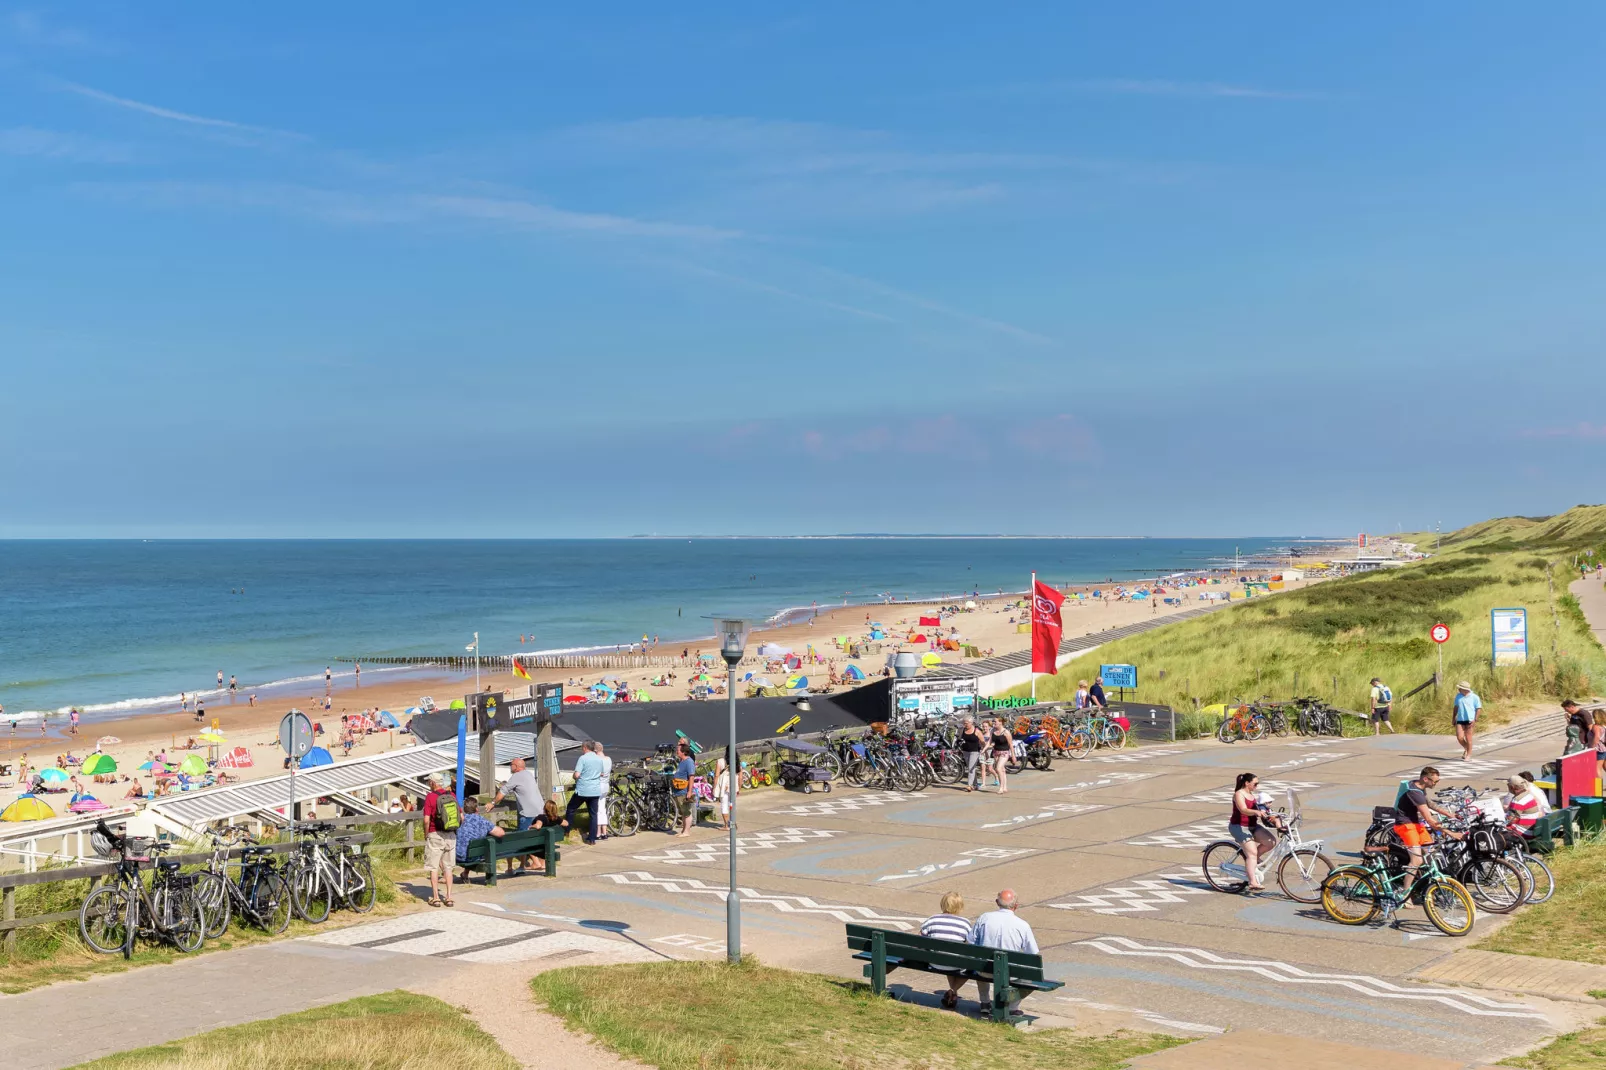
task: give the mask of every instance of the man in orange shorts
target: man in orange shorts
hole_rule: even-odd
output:
[[[1396,807],[1402,815],[1402,821],[1396,824],[1394,830],[1410,854],[1410,873],[1413,878],[1423,863],[1422,847],[1433,842],[1433,833],[1445,831],[1435,817],[1435,813],[1450,817],[1454,815],[1429,801],[1428,795],[1440,780],[1440,771],[1432,765],[1423,768],[1418,779],[1411,781],[1396,803]],[[1460,838],[1457,833],[1447,833],[1453,838]]]

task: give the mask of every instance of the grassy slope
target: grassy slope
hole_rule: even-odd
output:
[[[1336,580],[1244,604],[1107,645],[1061,669],[1057,677],[1039,677],[1038,695],[1052,699],[1070,698],[1078,679],[1092,678],[1101,662],[1127,662],[1139,665],[1142,698],[1187,710],[1194,706],[1259,696],[1288,697],[1296,693],[1317,694],[1353,711],[1365,708],[1369,678],[1379,674],[1399,696],[1431,676],[1438,662],[1426,632],[1437,620],[1451,625],[1453,635],[1444,652],[1447,680],[1471,679],[1492,715],[1538,700],[1588,693],[1606,684],[1606,654],[1565,605],[1574,552],[1586,547],[1606,547],[1606,507],[1595,505],[1540,521],[1517,518],[1488,522],[1446,535],[1444,551],[1430,560],[1394,570]],[[1490,608],[1525,605],[1529,610],[1530,648],[1537,656],[1524,666],[1490,671]],[[1431,689],[1396,704],[1396,724],[1419,731],[1449,731],[1448,688],[1434,704]],[[1559,629],[1553,622],[1546,563],[1553,562]]]
[[[444,1068],[473,1068],[477,1070],[516,1070],[518,1064],[459,1010],[434,998],[396,991],[239,1026],[220,1029],[177,1041],[113,1055],[81,1065],[96,1070],[324,1070],[335,1067],[360,1067],[366,1070],[440,1070]]]
[[[1128,1033],[1093,1038],[1058,1029],[1027,1032],[871,995],[865,985],[818,975],[763,967],[749,962],[733,967],[723,963],[675,962],[563,969],[541,974],[531,981],[535,995],[571,1027],[590,1034],[615,1051],[664,1070],[870,1070],[993,1067],[1020,1070],[1112,1070],[1135,1056],[1180,1043],[1169,1037]]]
[[[1475,946],[1483,950],[1538,956],[1606,965],[1606,840],[1599,839],[1567,849],[1561,849],[1547,859],[1556,877],[1556,892],[1548,902],[1524,908],[1506,925]]]
[[[1503,1060],[1501,1065],[1531,1070],[1597,1070],[1606,1064],[1606,1018],[1593,1027],[1559,1037],[1548,1045],[1524,1056]]]

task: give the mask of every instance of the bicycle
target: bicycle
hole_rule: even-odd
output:
[[[228,826],[212,833],[213,853],[206,869],[195,875],[197,897],[201,904],[209,938],[216,938],[226,930],[232,917],[236,916],[271,934],[282,933],[288,927],[293,907],[290,888],[271,858],[272,848],[258,845],[240,826]],[[231,847],[245,844],[242,849],[239,876],[234,882],[228,878],[227,869]]]
[[[1447,936],[1461,936],[1471,931],[1476,919],[1476,904],[1471,894],[1460,882],[1448,876],[1440,866],[1437,844],[1422,847],[1422,866],[1412,878],[1405,861],[1398,857],[1406,852],[1395,843],[1374,844],[1369,833],[1362,863],[1335,868],[1321,884],[1321,903],[1328,916],[1342,924],[1357,926],[1368,924],[1380,914],[1398,928],[1397,910],[1411,901],[1421,903],[1431,924]]]
[[[1224,717],[1217,730],[1218,740],[1224,743],[1234,743],[1241,739],[1253,742],[1264,738],[1270,730],[1268,720],[1256,710],[1247,705],[1241,705]]]
[[[1089,715],[1071,729],[1066,738],[1066,753],[1073,759],[1085,758],[1094,749],[1101,746],[1113,749],[1123,749],[1127,741],[1127,731],[1103,713]]]
[[[1278,834],[1274,849],[1258,860],[1255,884],[1266,874],[1275,871],[1278,886],[1289,898],[1302,903],[1315,903],[1321,900],[1321,888],[1326,878],[1333,870],[1333,861],[1323,852],[1324,840],[1304,841],[1298,829],[1302,818],[1296,794],[1290,790],[1287,809],[1278,809],[1279,823],[1272,828]],[[1247,860],[1242,845],[1229,838],[1208,844],[1202,851],[1201,862],[1206,882],[1217,891],[1233,894],[1244,892],[1250,885]]]
[[[206,924],[189,878],[178,877],[179,862],[160,859],[160,855],[172,849],[172,845],[116,835],[102,820],[94,830],[118,856],[113,881],[96,889],[82,902],[79,913],[79,930],[86,944],[101,954],[121,953],[130,960],[138,936],[146,936],[169,942],[184,954],[198,951],[206,938]],[[152,861],[155,855],[156,866],[148,892],[140,873],[140,865]]]
[[[377,891],[370,858],[356,853],[349,844],[330,844],[326,835],[335,827],[327,822],[303,826],[308,836],[297,843],[295,852],[286,866],[285,878],[289,884],[294,912],[304,920],[316,924],[326,920],[337,898],[343,906],[358,913],[369,913],[376,903]]]

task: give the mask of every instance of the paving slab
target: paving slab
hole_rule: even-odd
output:
[[[1258,1029],[1244,1029],[1189,1045],[1137,1058],[1131,1063],[1135,1070],[1239,1070],[1246,1066],[1265,1065],[1298,1067],[1302,1070],[1355,1070],[1360,1067],[1377,1066],[1378,1049],[1279,1034]],[[1426,1057],[1419,1052],[1402,1051],[1397,1054],[1401,1063],[1415,1070],[1489,1070],[1480,1062],[1469,1063],[1461,1060]]]
[[[1417,979],[1522,993],[1530,993],[1556,998],[1594,1001],[1590,991],[1606,991],[1606,966],[1536,957],[1475,950],[1470,948],[1458,950],[1414,971],[1411,976]]]

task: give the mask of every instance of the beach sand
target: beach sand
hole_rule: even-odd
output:
[[[22,754],[33,769],[57,764],[56,757],[69,752],[81,758],[94,751],[97,739],[110,734],[121,741],[100,748],[118,761],[119,773],[132,776],[152,751],[164,750],[177,762],[187,741],[215,722],[227,739],[219,754],[243,745],[252,752],[255,765],[235,772],[245,781],[283,772],[283,757],[276,740],[278,722],[292,708],[300,708],[327,731],[317,740],[339,759],[340,717],[372,708],[390,710],[405,724],[405,710],[426,694],[443,706],[474,691],[474,674],[426,670],[391,673],[369,669],[359,684],[349,674],[335,677],[326,711],[324,688],[315,683],[302,695],[278,695],[249,707],[246,688],[233,700],[206,705],[206,719],[198,721],[192,712],[150,713],[82,724],[77,737],[68,737],[63,717],[53,719],[42,737],[37,723],[21,722],[13,735],[0,735],[0,757],[13,768],[13,776],[0,777],[0,801],[8,802],[23,788],[14,774]],[[857,663],[869,677],[879,675],[886,655],[904,649],[926,653],[927,644],[900,644],[897,639],[916,631],[919,616],[930,616],[953,600],[820,608],[816,618],[755,631],[747,646],[751,654],[762,643],[776,643],[803,655],[810,644],[840,670]],[[1197,595],[1200,590],[1224,591],[1224,586],[1183,589],[1187,599],[1180,607],[1144,601],[1067,600],[1063,610],[1066,639],[1203,606]],[[999,655],[1027,648],[1030,637],[1016,630],[1025,610],[1012,608],[1019,595],[978,599],[978,608],[944,620],[943,630],[957,626],[964,642]],[[677,668],[672,686],[650,687],[647,681],[665,669],[589,670],[530,668],[531,680],[588,686],[605,674],[623,679],[633,691],[644,689],[656,700],[684,700],[692,668]],[[889,628],[881,653],[852,662],[831,643],[834,636],[865,637],[870,620]],[[395,731],[358,737],[354,757],[412,745],[412,737]],[[481,690],[521,693],[528,683],[507,672],[481,673]],[[651,651],[658,656],[717,654],[717,644],[711,640],[661,645]],[[129,783],[95,784],[80,775],[84,788],[111,806],[122,802]],[[827,682],[828,665],[806,665],[800,671],[816,685]],[[58,814],[66,813],[67,794],[45,795]],[[780,684],[787,673],[754,671]],[[945,663],[965,663],[957,652],[944,652]],[[138,774],[147,793],[155,786],[148,774]],[[716,659],[719,669],[709,675],[723,681],[725,667]],[[1289,582],[1290,591],[1316,581]]]

